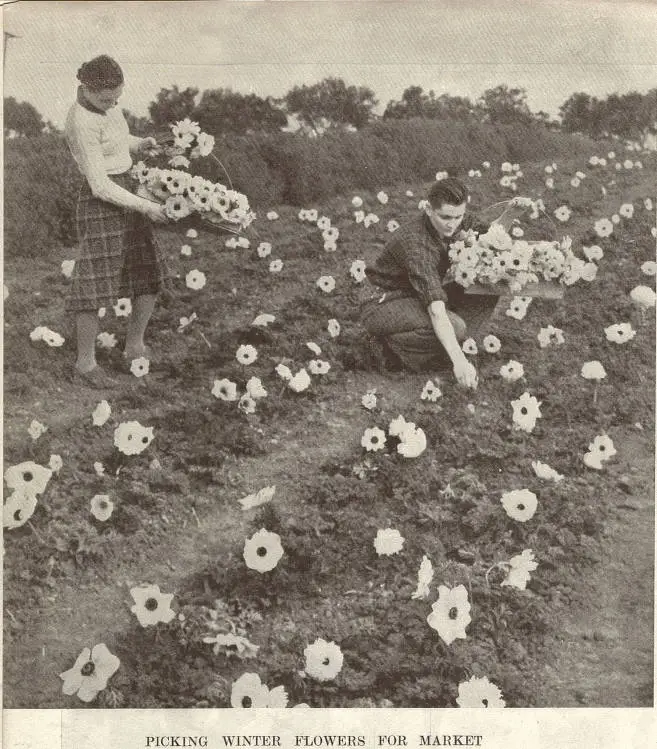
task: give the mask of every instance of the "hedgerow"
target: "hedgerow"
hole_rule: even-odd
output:
[[[356,132],[335,131],[314,139],[298,133],[255,134],[248,136],[224,136],[217,144],[216,151],[224,168],[211,160],[196,170],[199,174],[223,183],[229,180],[236,189],[247,194],[253,207],[287,204],[296,206],[322,201],[350,189],[377,189],[413,181],[431,179],[437,170],[447,169],[456,174],[477,166],[484,160],[535,160],[556,152],[564,159],[592,152],[596,145],[590,139],[552,132],[540,126],[466,124],[419,119],[404,121],[378,121]],[[62,135],[45,135],[37,138],[20,138],[5,140],[5,167],[4,242],[7,255],[15,257],[36,257],[46,249],[75,244],[74,210],[81,178]]]

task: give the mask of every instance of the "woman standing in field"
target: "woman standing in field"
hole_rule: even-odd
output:
[[[95,347],[99,326],[98,309],[114,306],[119,298],[132,299],[132,310],[127,331],[124,356],[129,360],[145,355],[144,335],[155,305],[157,293],[165,286],[167,274],[165,261],[154,237],[151,222],[162,223],[167,220],[162,206],[133,194],[131,174],[132,157],[155,145],[154,138],[140,138],[130,135],[124,116],[116,106],[123,90],[124,77],[121,67],[110,57],[102,55],[82,65],[76,75],[80,82],[76,100],[66,118],[65,133],[70,150],[85,180],[78,197],[76,216],[79,250],[66,309],[76,315],[77,339],[77,359],[73,374],[74,382],[96,388],[109,388],[118,384],[96,364]]]

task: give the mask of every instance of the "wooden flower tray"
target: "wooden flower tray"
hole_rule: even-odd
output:
[[[479,295],[498,296],[499,298],[495,308],[491,317],[496,317],[503,313],[508,307],[511,300],[517,296],[526,296],[534,298],[539,298],[557,300],[563,299],[564,293],[564,289],[563,285],[557,283],[545,281],[525,285],[520,292],[512,292],[509,288],[508,284],[487,285],[479,284],[474,284],[465,289],[465,294],[470,295]]]

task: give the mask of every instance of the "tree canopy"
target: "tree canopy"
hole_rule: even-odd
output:
[[[198,88],[188,87],[182,91],[174,84],[171,88],[162,88],[158,93],[155,100],[149,104],[148,109],[151,121],[157,130],[166,129],[172,123],[193,115],[195,108],[195,100],[199,92]]]
[[[19,136],[30,137],[34,137],[40,135],[46,128],[46,124],[42,117],[33,105],[27,102],[19,102],[13,97],[8,97],[4,99],[4,135],[7,136],[13,133]]]
[[[455,96],[444,94],[437,97],[432,89],[427,95],[420,86],[411,86],[404,90],[400,101],[390,101],[383,114],[384,118],[402,119],[414,117],[420,117],[436,119],[450,119],[465,120],[477,117],[478,113],[475,106],[467,97]]]
[[[204,91],[200,101],[194,112],[194,117],[204,131],[215,134],[229,132],[241,134],[256,130],[265,131],[278,131],[287,124],[287,115],[275,103],[270,97],[263,99],[254,94],[243,95],[221,87],[220,89]]]
[[[330,77],[310,86],[296,86],[285,95],[284,100],[288,112],[297,116],[300,122],[316,132],[320,132],[326,128],[350,125],[356,128],[360,128],[367,124],[374,116],[373,110],[377,103],[374,92],[369,87],[346,85],[343,79]]]
[[[636,139],[646,132],[657,130],[657,87],[644,95],[637,92],[631,92],[621,95],[614,93],[602,100],[582,92],[573,93],[560,108],[562,129],[567,132],[579,132],[594,136],[605,134],[614,134],[629,139]]]

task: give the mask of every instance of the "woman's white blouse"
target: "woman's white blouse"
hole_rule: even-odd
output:
[[[127,123],[120,109],[115,107],[100,115],[90,111],[76,102],[69,110],[65,126],[65,135],[71,152],[80,170],[87,180],[93,195],[97,198],[131,210],[143,211],[150,202],[131,193],[110,180],[108,175],[119,174],[128,171],[132,165],[130,150],[136,148],[141,139],[130,135]]]

